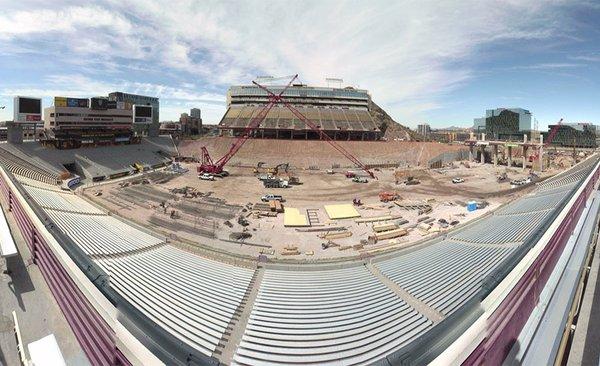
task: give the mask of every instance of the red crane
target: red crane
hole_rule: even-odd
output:
[[[228,153],[214,164],[206,148],[202,147],[202,163],[197,172],[204,172],[218,174],[223,172],[223,167],[237,152],[249,137],[251,132],[257,128],[275,103],[281,103],[287,107],[294,115],[302,121],[314,131],[318,133],[320,138],[323,139],[344,156],[371,176],[376,179],[374,173],[369,170],[360,160],[345,149],[329,136],[313,122],[306,117],[297,109],[282,98],[283,94],[298,76],[296,74],[292,79],[279,94],[275,94],[264,86],[253,80],[253,84],[266,91],[269,97],[269,103],[263,107],[257,115],[246,128],[243,135],[233,144]]]
[[[558,122],[551,130],[549,133],[547,138],[543,146],[545,147],[551,144],[558,131],[558,130],[562,124],[563,120],[563,118],[561,118]],[[534,161],[539,159],[539,148],[534,155],[530,156],[530,161]]]
[[[297,73],[281,91],[278,96],[269,96],[269,102],[261,108],[259,112],[251,121],[245,129],[243,134],[232,144],[229,150],[225,155],[215,162],[214,163],[206,147],[202,147],[202,156],[201,165],[196,169],[200,173],[221,174],[224,172],[223,168],[227,163],[239,150],[249,138],[251,134],[261,123],[266,117],[268,113],[277,102],[276,97],[280,97],[289,87],[298,76]]]

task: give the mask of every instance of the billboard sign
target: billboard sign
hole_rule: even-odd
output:
[[[139,124],[148,124],[152,123],[152,106],[142,105],[134,105],[133,108],[133,114],[134,120],[133,118],[134,123]]]
[[[65,97],[55,97],[54,100],[54,106],[57,107],[67,107],[67,98]]]
[[[97,98],[92,98],[90,99],[91,103],[91,109],[96,110],[107,110],[108,106],[108,100],[107,98],[103,98],[95,97]]]
[[[14,115],[14,122],[32,122],[41,121],[42,107],[42,102],[41,98],[26,97],[18,96],[14,96],[14,110],[13,108]]]
[[[89,108],[89,100],[85,98],[66,98],[66,106],[69,107],[88,108]]]

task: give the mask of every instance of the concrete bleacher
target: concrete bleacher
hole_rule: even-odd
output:
[[[484,278],[499,264],[508,257],[515,247],[478,246],[466,245],[447,240],[415,252],[375,264],[382,273],[400,287],[404,289],[414,296],[445,315],[449,315],[472,297],[479,289]]]
[[[375,121],[369,112],[365,110],[352,109],[310,108],[300,107],[296,108],[306,117],[324,130],[339,131],[354,131],[358,132],[379,131]],[[260,126],[260,128],[267,129],[277,129],[286,130],[290,129],[299,130],[310,130],[310,127],[307,126],[300,120],[288,109],[282,106],[276,106],[271,109]],[[232,106],[227,111],[219,124],[221,127],[238,128],[243,128],[249,125],[253,118],[257,115],[261,108],[260,106]]]
[[[51,167],[46,163],[18,151],[12,144],[5,143],[0,145],[0,164],[12,173],[18,176],[52,185],[57,184],[63,171]]]
[[[110,216],[90,215],[59,211],[47,210],[47,214],[59,229],[78,245],[79,245],[86,254],[92,256],[103,256],[128,253],[155,246],[165,241],[127,225],[119,220]]]
[[[57,176],[66,172],[65,164],[74,166],[84,182],[88,180],[106,178],[119,174],[126,174],[132,171],[131,165],[135,163],[151,166],[163,164],[169,161],[168,156],[176,156],[176,149],[170,136],[159,136],[161,137],[146,138],[139,144],[122,145],[98,147],[85,147],[77,149],[67,149],[63,150],[46,147],[35,141],[28,141],[21,144],[1,144],[0,149],[4,149],[8,154],[0,154],[14,159],[24,156],[35,165],[40,167],[33,171],[52,172]],[[24,176],[52,184],[48,179],[43,180],[29,175]],[[28,167],[24,162],[18,161],[20,167]]]
[[[320,271],[304,271],[266,270],[244,334],[234,357],[234,364],[253,365],[328,364],[367,364],[401,347],[428,330],[433,323],[400,299],[364,267]]]
[[[250,284],[254,271],[210,260],[182,251],[170,246],[164,246],[150,251],[120,258],[107,258],[96,261],[110,276],[112,287],[140,310],[143,314],[177,338],[209,357],[215,352]]]

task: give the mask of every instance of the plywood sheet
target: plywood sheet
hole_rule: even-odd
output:
[[[329,218],[333,220],[336,219],[342,219],[359,217],[361,216],[352,204],[339,204],[335,205],[325,205],[325,209]]]
[[[296,208],[288,207],[284,207],[284,226],[289,227],[293,226],[296,227],[305,226],[309,226],[306,215],[302,213]]]

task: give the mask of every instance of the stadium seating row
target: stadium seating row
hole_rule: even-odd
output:
[[[446,240],[421,250],[377,263],[376,267],[396,284],[430,306],[441,312],[445,315],[449,315],[470,299],[479,290],[484,277],[509,256],[516,247],[476,246],[464,245],[450,240]]]
[[[243,338],[234,357],[234,363],[247,365],[330,364],[352,364],[372,362],[401,347],[430,328],[433,323],[404,302],[370,273],[364,266],[345,269],[321,271],[290,271],[266,270]]]
[[[56,185],[58,182],[58,175],[53,174],[50,172],[45,171],[30,163],[0,149],[0,164],[13,174],[24,177],[51,185]]]
[[[97,216],[52,210],[46,210],[47,214],[63,233],[70,237],[73,241],[81,247],[86,254],[91,255],[106,255],[121,254],[138,250],[157,245],[164,242],[164,240],[152,236],[130,226],[111,216]]]
[[[112,287],[150,319],[176,337],[209,357],[213,354],[225,333],[251,282],[254,271],[210,260],[188,253],[167,245],[141,253],[118,258],[107,258],[96,261],[109,275]]]
[[[73,194],[65,191],[60,193],[54,190],[27,185],[23,185],[23,186],[27,192],[41,207],[53,210],[58,210],[68,212],[103,215],[107,214],[93,205]]]
[[[322,129],[336,131],[378,131],[378,128],[369,112],[365,110],[351,109],[302,108],[297,108],[301,113]],[[260,126],[261,128],[270,129],[288,129],[305,130],[310,128],[289,110],[283,107],[278,107],[270,110]],[[223,127],[240,128],[246,127],[259,112],[261,108],[257,106],[245,106],[241,107],[230,107],[219,124]]]

